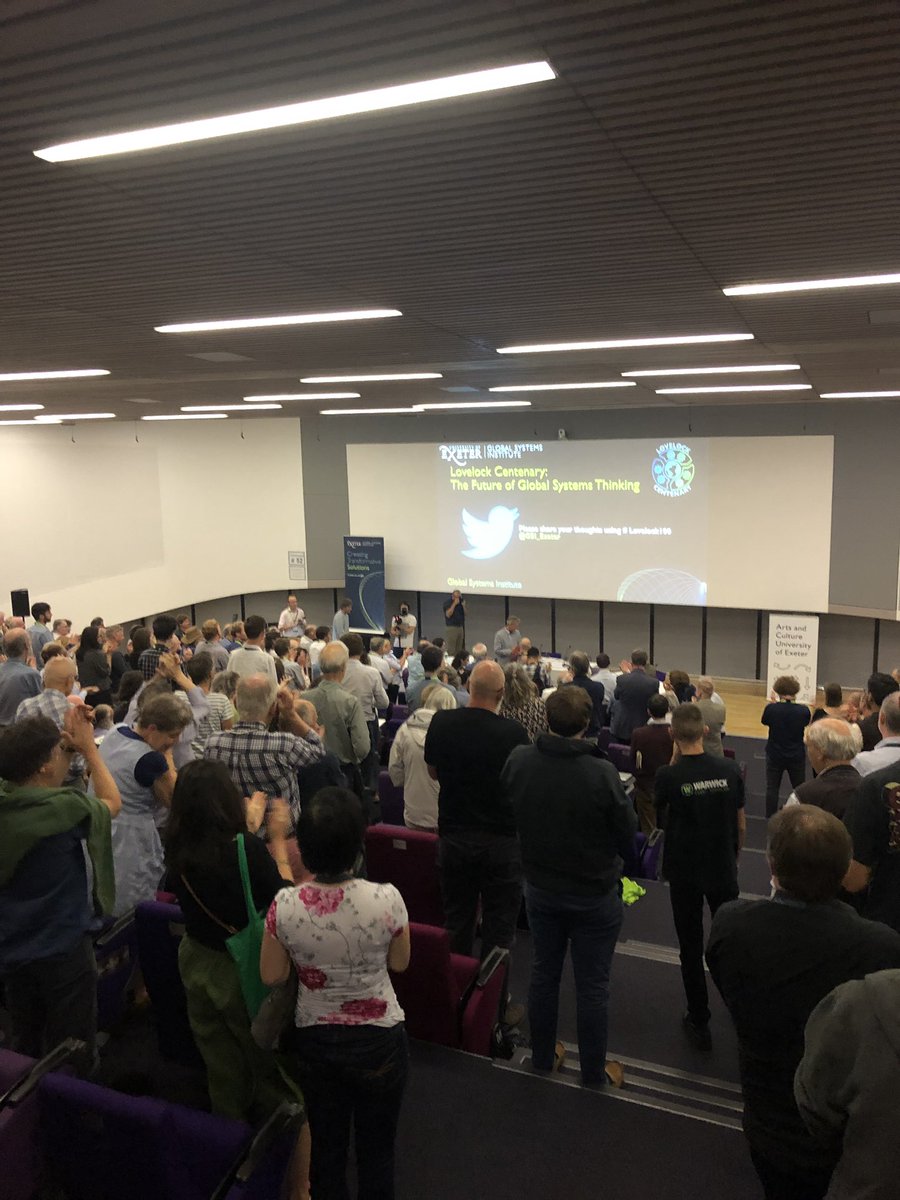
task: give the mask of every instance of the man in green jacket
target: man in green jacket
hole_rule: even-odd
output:
[[[77,1065],[84,1074],[93,1070],[96,1048],[96,966],[89,930],[97,914],[112,911],[115,895],[110,823],[121,807],[119,791],[96,749],[89,710],[82,706],[70,709],[62,732],[49,717],[27,718],[0,732],[0,970],[12,1026],[12,1047],[21,1053],[38,1058],[67,1037],[84,1041],[87,1049]],[[64,785],[73,753],[81,753],[90,772],[96,796]],[[89,892],[83,841],[92,862],[93,898]]]

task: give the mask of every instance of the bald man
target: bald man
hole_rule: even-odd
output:
[[[43,692],[21,701],[15,715],[16,722],[36,716],[49,717],[61,731],[64,727],[66,715],[71,706],[68,699],[75,686],[76,668],[74,661],[63,655],[49,658],[44,669]],[[79,753],[72,756],[64,786],[84,786],[85,761]]]
[[[515,746],[531,744],[528,734],[519,722],[498,716],[505,685],[504,672],[496,662],[482,661],[475,666],[469,678],[470,697],[468,707],[435,712],[427,733],[424,754],[430,777],[440,782],[439,811],[440,864],[445,920],[453,952],[471,956],[479,898],[482,906],[482,959],[495,947],[512,948],[522,892],[522,866],[512,805],[499,780],[508,755]]]
[[[14,723],[20,703],[25,699],[38,696],[43,688],[40,674],[33,666],[31,641],[25,629],[15,628],[5,634],[4,649],[7,659],[0,667],[0,728]]]
[[[301,767],[298,773],[298,781],[301,807],[323,787],[346,787],[346,779],[339,757],[328,748],[325,725],[321,724],[316,708],[309,700],[298,698],[294,705],[296,713],[319,737],[326,745],[326,752],[321,759]]]

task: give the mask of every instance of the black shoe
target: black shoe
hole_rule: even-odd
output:
[[[712,1050],[712,1041],[708,1023],[700,1024],[694,1021],[688,1013],[684,1013],[682,1020],[682,1024],[689,1039],[696,1049],[706,1052]]]

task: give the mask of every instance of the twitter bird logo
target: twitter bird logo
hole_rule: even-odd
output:
[[[498,505],[491,509],[486,520],[477,519],[464,508],[462,515],[462,528],[471,548],[462,551],[463,555],[473,559],[488,559],[499,555],[509,544],[513,534],[515,523],[520,516],[519,509]]]

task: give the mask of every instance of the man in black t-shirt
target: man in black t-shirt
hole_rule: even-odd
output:
[[[858,722],[863,738],[863,752],[871,751],[883,739],[879,725],[880,707],[887,697],[900,689],[900,685],[891,675],[881,672],[875,672],[868,678],[862,704],[866,715]]]
[[[885,923],[900,932],[900,760],[870,774],[863,779],[844,816],[844,820],[853,842],[852,863],[842,886],[851,893],[863,893],[859,907],[865,917]]]
[[[439,807],[440,867],[446,926],[453,953],[471,955],[479,898],[482,906],[482,959],[496,946],[511,948],[522,896],[522,866],[512,805],[499,780],[509,752],[516,746],[530,744],[529,736],[519,722],[496,715],[504,694],[505,676],[497,663],[485,661],[475,667],[469,679],[470,701],[466,708],[435,712],[426,737],[424,755],[430,776],[440,783]]]
[[[789,805],[769,822],[768,856],[776,892],[771,900],[739,900],[721,907],[713,922],[706,957],[712,975],[733,1020],[739,1040],[741,1080],[744,1100],[744,1130],[767,1200],[823,1200],[835,1161],[834,1152],[817,1144],[805,1128],[794,1099],[794,1074],[803,1054],[805,1025],[814,1008],[839,984],[900,965],[900,935],[877,922],[865,920],[837,898],[851,855],[849,834],[837,818],[816,806]]]
[[[740,770],[733,761],[704,753],[703,744],[705,729],[701,709],[688,702],[675,709],[671,726],[678,762],[660,768],[655,777],[654,794],[658,823],[665,831],[663,873],[669,884],[673,916],[679,943],[682,976],[687,1002],[683,1023],[689,1037],[699,1049],[711,1049],[709,1000],[703,962],[703,915],[704,901],[713,915],[722,904],[738,897],[737,858],[745,833],[744,786]]]

